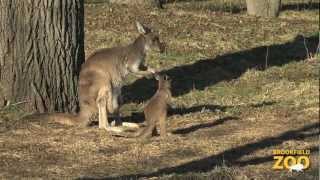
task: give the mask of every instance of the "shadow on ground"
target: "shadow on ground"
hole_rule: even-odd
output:
[[[180,115],[182,116],[186,114],[201,112],[206,111],[214,112],[217,110],[221,111],[225,111],[226,107],[227,108],[229,107],[227,106],[211,105],[210,104],[206,105],[200,105],[187,108],[185,107],[172,107],[168,108],[168,117],[176,115]],[[136,113],[132,113],[131,116],[127,116],[122,118],[123,121],[126,122],[134,122],[139,123],[144,122],[145,119],[144,116],[143,112],[134,112]]]
[[[217,120],[211,121],[213,122],[199,124],[195,125],[185,128],[181,128],[173,131],[172,133],[175,134],[186,134],[196,131],[200,129],[206,128],[210,128],[215,126],[220,125],[226,122],[227,121],[240,119],[236,117],[223,117],[225,118],[221,118]]]
[[[229,166],[229,165],[236,166],[244,166],[263,163],[269,161],[273,161],[272,156],[254,158],[249,160],[243,161],[239,159],[244,156],[249,155],[254,152],[266,148],[270,148],[281,144],[286,141],[291,140],[303,140],[307,138],[315,137],[319,136],[319,123],[312,123],[295,130],[291,130],[283,133],[278,136],[272,137],[268,137],[255,142],[239,146],[234,148],[228,149],[218,154],[214,155],[198,160],[192,161],[187,163],[172,167],[166,168],[161,169],[155,172],[143,174],[134,174],[122,176],[114,177],[96,178],[84,177],[79,179],[85,180],[94,179],[134,179],[141,178],[156,177],[172,173],[179,174],[194,172],[207,172],[213,169],[217,166],[221,166],[223,162],[223,164]],[[311,151],[314,153],[318,151],[318,147],[310,147]]]
[[[282,44],[269,46],[263,46],[247,50],[215,57],[216,58],[199,60],[193,64],[191,64],[174,67],[168,70],[163,71],[160,73],[169,75],[172,80],[172,92],[173,96],[181,96],[195,89],[198,90],[203,90],[206,88],[222,81],[227,81],[238,78],[249,69],[265,70],[267,68],[275,66],[281,66],[294,61],[300,61],[306,59],[306,52],[304,42],[304,38],[301,36],[297,36],[293,41]],[[124,87],[123,90],[125,103],[131,102],[135,102],[139,103],[148,99],[154,94],[156,88],[156,84],[155,80],[142,78],[137,80],[133,83]],[[305,37],[306,43],[310,53],[315,53],[318,42],[318,35],[307,37]],[[269,50],[267,63],[266,61],[266,57],[267,47]]]
[[[218,111],[223,112],[225,112],[227,108],[234,108],[234,106],[223,106],[211,104],[206,104],[204,105],[199,105],[191,107],[172,107],[168,108],[168,117],[176,115],[184,116],[184,115],[192,113],[214,112]],[[143,112],[135,112],[128,116],[122,117],[122,121],[126,122],[130,122],[141,123],[145,121],[144,115]],[[276,104],[276,102],[272,101],[266,101],[256,104],[252,104],[246,105],[246,106],[254,108],[258,108],[263,106],[267,106]],[[234,120],[237,117],[233,117]]]
[[[318,3],[314,2],[313,2],[309,1],[311,2],[307,2],[303,3],[303,2],[288,4],[282,5],[281,10],[293,10],[297,11],[308,10],[315,10],[319,9],[319,1]]]

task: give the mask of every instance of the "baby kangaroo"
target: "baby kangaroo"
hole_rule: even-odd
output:
[[[127,137],[150,138],[158,125],[159,125],[160,129],[160,136],[162,137],[166,137],[167,135],[166,125],[167,111],[167,107],[170,102],[171,98],[171,93],[170,89],[171,87],[171,83],[168,77],[168,76],[157,75],[155,76],[158,81],[158,89],[151,99],[149,100],[144,108],[145,124],[147,125],[145,126],[133,133],[125,133],[125,132],[118,134],[113,134],[116,135],[126,137]]]
[[[158,80],[158,90],[145,106],[144,111],[145,118],[146,122],[146,127],[143,128],[141,132],[137,135],[137,137],[144,138],[148,138],[152,136],[152,134],[156,128],[157,124],[159,124],[160,130],[160,136],[162,137],[166,137],[167,135],[166,125],[167,111],[167,107],[170,102],[171,98],[171,92],[170,90],[171,86],[171,82],[167,76],[156,75],[156,79]]]

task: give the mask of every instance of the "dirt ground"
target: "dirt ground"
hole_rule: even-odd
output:
[[[147,60],[147,64],[172,77],[172,92],[174,97],[167,122],[170,135],[166,140],[156,136],[148,140],[140,140],[115,137],[95,126],[81,129],[40,121],[27,122],[18,119],[28,112],[21,111],[18,104],[0,110],[0,179],[239,179],[319,179],[319,56],[316,52],[319,40],[319,10],[318,1],[302,9],[296,4],[285,3],[280,17],[274,19],[250,17],[242,10],[233,4],[225,8],[218,7],[211,1],[198,2],[188,1],[179,1],[165,5],[164,10],[142,7],[101,3],[85,4],[85,40],[86,56],[100,48],[124,45],[133,41],[138,35],[134,22],[138,20],[159,32],[161,40],[166,43],[166,52],[162,54],[152,54]],[[143,121],[142,107],[155,91],[156,81],[152,79],[138,79],[130,76],[123,89],[125,103],[121,109],[124,121]],[[274,162],[272,149],[311,149],[310,167],[302,172],[290,172],[286,170],[272,170]]]

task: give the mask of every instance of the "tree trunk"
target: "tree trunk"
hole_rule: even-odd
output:
[[[247,13],[250,15],[266,17],[276,17],[279,15],[281,3],[281,0],[246,0],[247,8]]]
[[[78,77],[80,66],[84,60],[84,4],[82,0],[2,0],[0,2],[0,105],[7,103],[22,103],[25,110],[34,110],[38,112],[67,111],[74,111],[77,107],[78,102],[77,89]]]

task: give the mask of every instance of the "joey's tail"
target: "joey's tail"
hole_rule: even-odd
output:
[[[28,115],[22,118],[22,119],[31,120],[40,120],[57,123],[65,125],[69,125],[72,126],[77,124],[78,115],[74,115],[66,113],[40,113],[42,114],[38,114]]]

